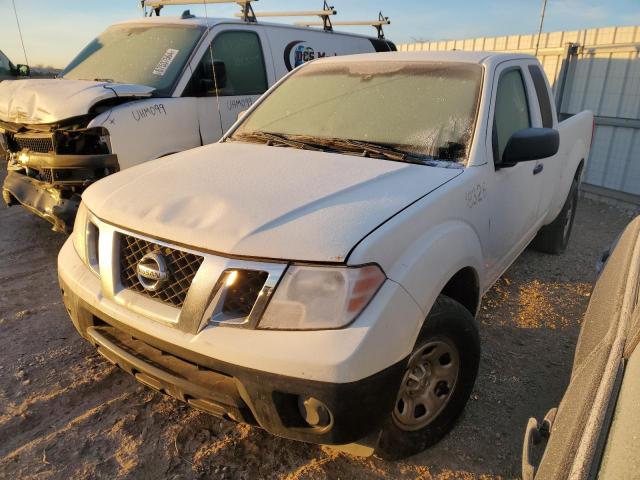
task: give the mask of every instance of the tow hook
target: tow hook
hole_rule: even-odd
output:
[[[522,480],[533,480],[536,472],[536,467],[532,462],[532,449],[533,445],[537,445],[549,439],[557,411],[556,407],[547,412],[542,422],[539,424],[536,418],[529,418],[524,437],[522,456]]]

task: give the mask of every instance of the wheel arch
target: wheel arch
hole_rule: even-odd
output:
[[[478,273],[472,266],[467,266],[457,271],[448,281],[440,293],[458,302],[463,306],[475,317],[480,304],[480,285]]]

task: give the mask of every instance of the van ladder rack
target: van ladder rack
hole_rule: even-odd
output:
[[[391,24],[389,17],[385,17],[380,11],[378,20],[370,21],[341,21],[333,22],[333,26],[370,26],[374,27],[377,31],[379,39],[384,40],[385,38],[383,26]],[[295,25],[308,27],[323,26],[323,24],[319,22],[296,22]]]
[[[312,22],[317,26],[322,26],[325,31],[333,31],[333,26],[330,17],[337,15],[337,11],[333,6],[329,6],[326,0],[325,0],[324,5],[322,10],[314,11],[292,11],[270,12],[256,12],[253,14],[257,17],[302,17],[317,16],[321,18],[322,22]],[[244,13],[235,14],[236,17],[242,17]]]
[[[212,4],[235,3],[241,6],[241,13],[237,15],[247,22],[256,22],[256,17],[252,7],[252,2],[259,0],[141,0],[141,5],[144,10],[146,16],[146,7],[151,7],[150,17],[155,12],[156,16],[159,16],[160,12],[164,6],[179,5],[193,5]]]

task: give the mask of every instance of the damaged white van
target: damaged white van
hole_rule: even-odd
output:
[[[578,187],[590,147],[594,115],[585,111],[559,123],[541,65],[532,56],[475,52],[391,53],[322,59],[297,69],[258,101],[220,143],[187,151],[124,171],[97,182],[85,191],[72,236],[58,254],[59,279],[64,301],[75,327],[102,355],[146,385],[219,416],[260,426],[273,434],[308,442],[338,445],[369,439],[380,456],[393,459],[413,454],[437,442],[454,425],[472,391],[481,354],[476,315],[482,296],[532,240],[541,251],[560,254],[567,246],[578,199]]]
[[[297,26],[259,22],[252,8],[242,20],[197,18],[187,12],[180,17],[148,17],[120,23],[110,27],[87,46],[56,79],[38,79],[0,83],[0,144],[8,154],[8,174],[1,189],[6,205],[20,204],[51,222],[54,230],[70,232],[82,191],[94,181],[137,164],[216,141],[257,98],[289,71],[307,61],[326,56],[395,50],[395,45],[384,39],[333,31],[329,18],[336,11],[328,7],[320,12],[302,12],[326,17],[325,30]],[[248,8],[251,2],[237,2]],[[172,2],[152,2],[156,6]]]

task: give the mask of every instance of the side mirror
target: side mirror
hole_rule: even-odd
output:
[[[200,97],[215,95],[216,87],[216,82],[218,90],[223,90],[226,86],[226,67],[224,62],[219,60],[214,60],[212,67],[205,62],[201,63],[199,67],[198,82],[195,87],[194,95]],[[213,75],[215,75],[215,82],[213,76]]]
[[[500,166],[503,167],[510,167],[515,165],[520,162],[537,160],[550,157],[556,154],[559,150],[560,138],[557,130],[548,128],[527,128],[514,133],[509,140],[505,148]]]
[[[30,68],[28,65],[22,64],[18,64],[16,67],[17,76],[24,77],[29,77],[30,75]]]

